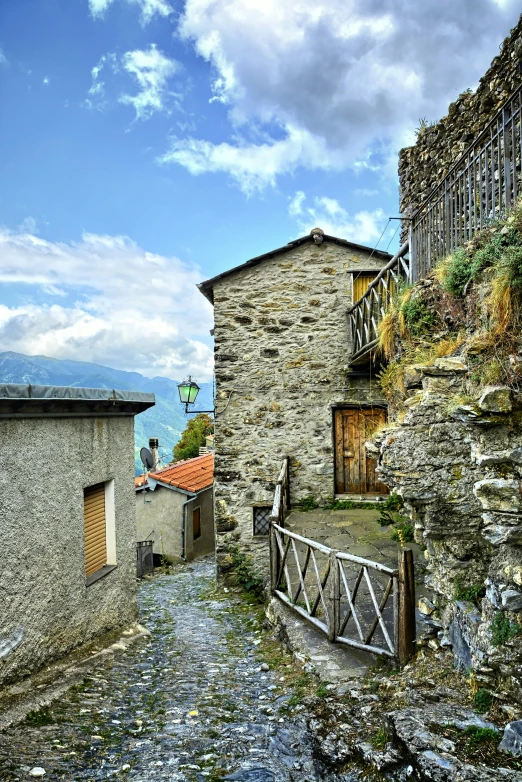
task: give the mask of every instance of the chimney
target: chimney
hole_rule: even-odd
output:
[[[158,438],[149,438],[149,449],[153,457],[154,465],[151,471],[155,471],[158,467],[159,461],[159,445]]]

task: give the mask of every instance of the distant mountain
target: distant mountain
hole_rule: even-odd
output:
[[[156,394],[156,405],[135,417],[135,465],[137,475],[143,470],[138,452],[142,446],[148,446],[149,437],[158,437],[160,444],[160,454],[166,463],[172,459],[172,448],[178,441],[188,419],[184,416],[184,409],[179,401],[177,382],[162,376],[148,378],[136,372],[128,372],[92,363],[67,360],[59,360],[43,356],[29,356],[12,352],[2,352],[0,356],[0,383],[14,383],[115,389],[152,393]],[[211,383],[203,383],[195,407],[199,409],[213,409],[213,389]]]

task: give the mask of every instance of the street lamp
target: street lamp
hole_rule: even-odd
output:
[[[180,402],[185,405],[185,414],[189,413],[188,406],[194,404],[198,395],[200,388],[196,382],[192,380],[191,376],[186,380],[177,385],[180,398]],[[210,413],[214,414],[215,410],[200,410],[199,411],[191,410],[190,413]]]

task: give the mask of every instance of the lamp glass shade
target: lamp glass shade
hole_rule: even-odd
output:
[[[198,395],[200,388],[197,384],[189,378],[188,380],[184,381],[178,385],[178,389],[181,403],[184,404],[194,404]]]

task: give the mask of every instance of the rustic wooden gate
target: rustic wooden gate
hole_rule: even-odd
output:
[[[271,516],[270,535],[270,565],[271,591],[273,595],[327,636],[330,641],[340,643],[382,656],[394,658],[403,665],[413,656],[415,648],[415,596],[413,558],[412,550],[400,549],[397,569],[344,552],[338,551],[301,536],[284,528],[285,504],[285,487],[288,473],[288,460],[285,459],[277,487]]]
[[[335,488],[336,494],[355,494],[359,495],[370,494],[380,495],[388,493],[388,488],[375,476],[376,461],[366,453],[365,443],[376,429],[386,421],[386,410],[382,408],[347,408],[334,409],[335,472]]]

